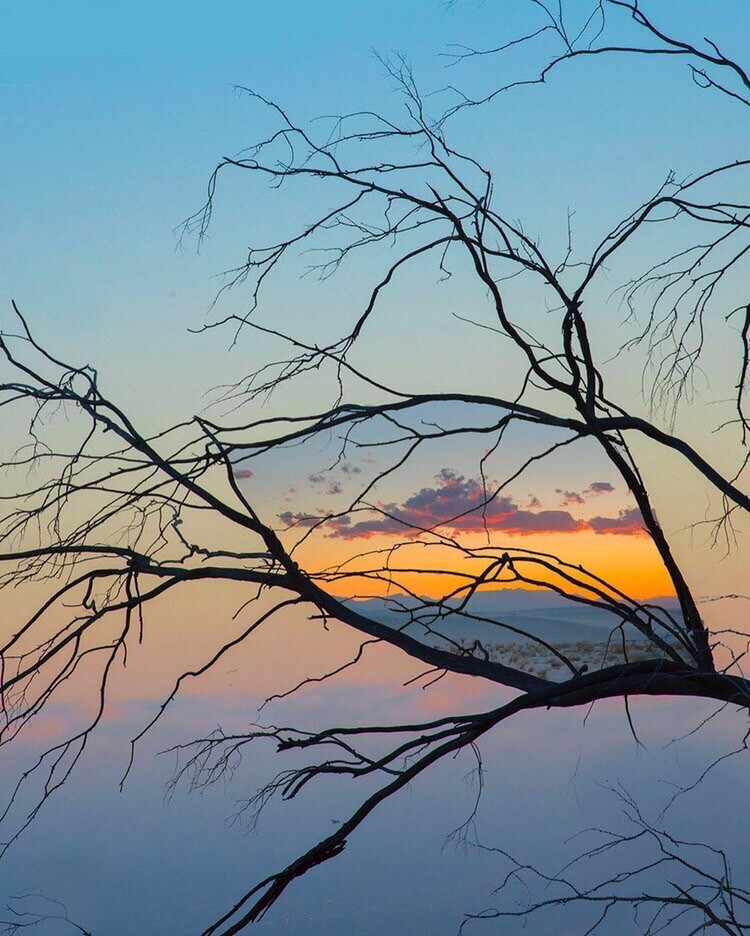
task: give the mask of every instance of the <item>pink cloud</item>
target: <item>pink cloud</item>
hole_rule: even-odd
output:
[[[618,517],[596,517],[589,520],[575,518],[566,510],[539,510],[540,502],[533,496],[527,508],[520,508],[509,495],[492,496],[492,487],[486,488],[480,480],[468,478],[444,467],[436,476],[435,486],[422,488],[399,504],[394,502],[378,504],[379,513],[370,519],[353,522],[349,516],[329,521],[330,536],[349,539],[383,536],[416,536],[421,530],[440,528],[454,532],[480,532],[486,529],[520,535],[536,533],[568,533],[591,530],[597,533],[636,535],[644,533],[642,518],[637,510],[621,511]],[[560,491],[565,494],[568,503],[584,504],[584,498],[574,492]],[[295,515],[295,523],[309,523],[309,519],[304,515]]]
[[[254,477],[254,471],[250,469],[235,469],[233,472],[235,478],[240,480],[244,479],[248,479]]]
[[[492,497],[479,480],[466,478],[449,469],[442,469],[436,477],[436,486],[424,487],[401,504],[391,503],[380,504],[381,516],[355,523],[334,521],[329,525],[333,529],[332,536],[347,538],[367,538],[377,535],[415,535],[419,530],[443,527],[457,532],[462,531],[470,532],[488,529],[523,534],[538,532],[569,532],[584,528],[582,522],[574,518],[566,511],[521,509],[508,495]]]

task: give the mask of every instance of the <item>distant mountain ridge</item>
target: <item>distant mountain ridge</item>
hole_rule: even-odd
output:
[[[505,589],[482,592],[474,596],[462,612],[439,610],[429,607],[423,609],[421,600],[404,595],[348,601],[356,610],[388,626],[402,630],[416,638],[432,644],[446,638],[468,644],[477,639],[484,644],[511,643],[539,638],[550,643],[588,641],[600,644],[608,641],[621,621],[618,617],[605,609],[565,600],[555,593],[519,589]],[[645,600],[643,604],[663,609],[679,622],[681,618],[677,600],[673,597],[659,597]],[[628,640],[643,640],[641,633],[630,624],[625,624],[625,635]],[[461,600],[455,599],[445,603],[445,607],[458,609]],[[472,620],[472,615],[485,620]]]

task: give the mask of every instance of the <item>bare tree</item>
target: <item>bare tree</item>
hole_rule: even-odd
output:
[[[591,914],[584,932],[594,932],[607,925],[616,911],[630,912],[633,930],[648,934],[667,931],[675,925],[683,932],[720,932],[737,935],[747,931],[747,915],[750,893],[733,883],[730,864],[725,853],[704,843],[679,840],[663,829],[657,828],[645,819],[635,801],[623,791],[617,790],[628,824],[627,831],[588,830],[589,836],[595,836],[596,844],[576,854],[559,873],[548,874],[528,865],[522,865],[510,855],[501,853],[510,866],[496,893],[510,891],[519,884],[526,900],[507,901],[508,909],[491,908],[468,916],[460,928],[462,933],[475,921],[499,919],[526,919],[548,912],[558,913],[564,908],[573,905],[587,908]],[[604,855],[614,856],[619,870],[592,883],[586,869],[588,862],[596,863]],[[663,889],[654,882],[656,870],[665,872],[667,886]],[[644,843],[648,849],[645,860],[642,851]]]
[[[220,731],[182,746],[178,774],[199,787],[225,775],[248,745],[262,738],[311,757],[306,766],[284,769],[249,802],[255,810],[277,794],[288,799],[323,776],[376,777],[381,785],[328,836],[245,892],[203,934],[235,934],[264,915],[296,878],[340,853],[359,825],[383,802],[442,759],[475,746],[494,728],[521,712],[645,696],[695,697],[750,709],[750,684],[724,648],[729,636],[709,631],[670,535],[662,528],[644,472],[645,459],[662,459],[702,479],[714,495],[713,537],[731,544],[737,520],[748,511],[746,402],[750,308],[742,294],[750,209],[741,184],[750,162],[734,154],[682,181],[670,172],[657,189],[582,253],[568,231],[562,257],[545,253],[536,237],[504,211],[491,170],[450,142],[453,125],[522,85],[550,82],[571,60],[596,56],[664,56],[684,61],[699,88],[734,100],[741,120],[750,89],[747,72],[709,40],[693,43],[655,24],[635,0],[601,0],[582,13],[530,0],[535,28],[487,50],[459,48],[454,59],[496,58],[517,45],[527,48],[533,73],[471,97],[449,88],[450,103],[433,116],[404,57],[383,61],[402,103],[393,116],[362,111],[306,126],[254,90],[243,89],[271,126],[266,136],[234,158],[222,159],[210,179],[205,206],[185,223],[184,233],[202,238],[211,223],[218,187],[231,172],[277,189],[281,205],[301,186],[314,188],[318,214],[306,221],[287,208],[273,221],[281,236],[250,248],[223,289],[243,288],[247,304],[214,318],[206,328],[229,328],[237,345],[248,332],[281,353],[252,363],[245,379],[218,389],[207,411],[152,435],[102,389],[95,368],[63,361],[40,342],[17,306],[14,327],[0,338],[7,376],[0,387],[8,426],[25,419],[26,439],[2,464],[12,491],[3,495],[1,588],[44,582],[46,595],[28,619],[13,623],[2,638],[2,743],[10,743],[74,679],[96,672],[96,711],[75,732],[44,750],[11,797],[11,805],[30,776],[43,776],[43,796],[9,841],[32,821],[40,805],[71,776],[103,714],[112,673],[143,634],[150,603],[191,581],[231,582],[243,587],[243,612],[258,608],[245,628],[218,643],[200,667],[184,672],[132,746],[152,728],[188,678],[202,676],[270,619],[295,605],[324,620],[335,619],[363,637],[356,664],[371,641],[390,645],[425,666],[427,682],[448,673],[488,680],[499,688],[497,705],[417,724],[333,725],[322,731],[260,725],[237,737]],[[401,277],[425,272],[472,285],[477,316],[452,318],[495,343],[500,395],[435,372],[414,392],[414,380],[386,378],[367,342],[390,286]],[[592,532],[631,528],[648,537],[676,598],[654,606],[577,557],[517,547],[502,538],[513,531],[585,528]],[[521,506],[510,498],[512,484],[569,449],[606,461],[634,502],[616,516],[577,520],[568,513]],[[615,902],[657,906],[648,931],[690,909],[704,914],[703,928],[739,933],[746,895],[710,869],[669,895],[626,890],[650,865],[593,888],[554,878],[564,891],[554,902],[602,901],[601,921]],[[673,428],[703,358],[706,334],[727,324],[735,329],[733,411],[721,428],[735,447],[729,471]],[[378,272],[342,331],[266,313],[265,295],[300,259],[322,281],[363,259]],[[599,645],[569,645],[488,610],[479,598],[507,587],[526,587],[609,617],[608,639]],[[287,509],[254,499],[246,478],[317,439],[331,453],[333,469],[310,482],[329,485],[335,509]],[[610,394],[601,319],[613,313],[604,300],[618,271],[619,310],[638,325],[615,350],[620,357],[646,348],[648,405]],[[432,457],[434,512],[419,510],[416,499],[386,500],[381,492]],[[666,860],[693,869],[676,842],[641,819],[633,803],[633,818]],[[476,452],[476,477],[469,478],[440,464],[446,442]],[[640,242],[649,250],[650,264],[634,274],[622,258]],[[533,434],[536,446],[520,458],[513,456],[517,429]],[[318,560],[316,545],[329,538],[340,550],[334,563]],[[313,379],[328,393],[324,405],[305,408]],[[512,467],[496,480],[499,452]],[[509,637],[534,652],[512,654]],[[270,398],[283,403],[269,414],[261,407]]]
[[[60,902],[35,892],[29,892],[15,896],[7,909],[11,919],[0,921],[4,927],[3,932],[9,936],[14,936],[25,931],[32,932],[52,932],[52,926],[59,933],[77,933],[81,936],[91,936],[90,932],[70,918],[67,908]]]

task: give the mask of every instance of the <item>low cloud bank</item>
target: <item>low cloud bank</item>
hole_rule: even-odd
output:
[[[376,536],[402,536],[416,535],[423,530],[441,528],[456,533],[488,530],[520,535],[539,533],[571,533],[589,531],[599,534],[646,535],[642,518],[637,508],[622,510],[615,516],[598,515],[587,519],[575,517],[566,509],[542,509],[538,498],[532,496],[527,507],[520,507],[510,495],[496,495],[478,479],[468,478],[444,467],[436,476],[434,487],[424,487],[401,503],[379,503],[377,514],[370,519],[354,522],[349,515],[332,519],[325,525],[331,537],[347,539],[370,538]],[[615,491],[612,484],[600,481],[593,483],[581,493],[559,490],[564,496],[563,506],[570,504],[583,505],[590,496],[597,497]],[[310,525],[320,518],[305,514],[286,512],[279,517],[286,524]]]

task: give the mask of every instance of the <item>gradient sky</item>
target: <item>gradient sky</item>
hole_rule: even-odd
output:
[[[130,409],[141,428],[154,429],[202,408],[206,389],[241,375],[268,346],[243,340],[230,353],[228,332],[193,336],[186,329],[205,322],[223,270],[241,261],[248,244],[291,212],[310,217],[319,203],[312,192],[279,209],[277,197],[240,179],[222,189],[213,228],[199,255],[190,239],[179,250],[174,228],[202,204],[208,175],[220,156],[236,154],[263,130],[263,118],[232,86],[249,85],[285,103],[302,119],[359,108],[394,109],[398,99],[371,51],[409,53],[422,87],[436,89],[451,81],[479,90],[503,76],[501,63],[448,70],[441,54],[453,42],[485,46],[519,34],[530,20],[525,0],[413,0],[286,2],[136,0],[124,5],[93,0],[3,0],[0,20],[0,170],[3,223],[0,227],[0,327],[6,327],[14,298],[40,337],[61,356],[98,367],[101,386]],[[128,670],[115,672],[111,709],[83,770],[19,843],[3,884],[10,892],[37,886],[65,900],[96,932],[119,934],[209,919],[247,883],[338,817],[348,801],[325,791],[263,827],[260,840],[222,827],[230,806],[220,790],[164,810],[160,787],[171,771],[147,754],[219,721],[245,726],[263,697],[352,657],[358,637],[296,614],[261,630],[206,681],[193,680],[137,758],[131,786],[115,795],[132,734],[144,725],[182,667],[206,662],[223,627],[246,627],[250,611],[229,624],[246,595],[224,586],[184,591],[151,607],[144,645],[134,645]],[[478,119],[456,121],[457,140],[495,168],[498,199],[554,252],[564,250],[568,208],[582,250],[658,187],[669,169],[683,175],[748,152],[747,119],[727,99],[699,91],[679,63],[604,59],[560,71],[547,85],[501,99]],[[602,776],[663,792],[655,777],[681,783],[695,778],[746,729],[718,717],[706,748],[697,734],[678,750],[664,742],[695,727],[704,709],[663,702],[632,707],[649,751],[634,752],[620,703],[599,705],[585,728],[578,713],[549,713],[504,727],[498,746],[488,741],[486,761],[496,792],[482,817],[490,842],[522,846],[545,832],[550,843],[612,817],[612,804],[602,802]],[[259,932],[323,933],[356,914],[341,899],[356,899],[362,934],[381,933],[392,919],[430,926],[424,906],[430,903],[438,926],[453,912],[481,907],[497,878],[494,865],[480,878],[470,858],[445,863],[438,845],[473,805],[469,759],[453,761],[356,836],[348,856],[301,883]],[[440,290],[422,268],[393,287],[368,337],[368,357],[382,372],[416,388],[502,391],[498,360],[507,383],[515,372],[484,332],[457,328],[450,312],[477,312],[482,298],[458,278]],[[666,579],[645,536],[594,532],[591,517],[618,517],[633,505],[608,465],[584,447],[536,469],[506,491],[518,511],[562,510],[590,527],[574,533],[510,535],[516,547],[567,549],[644,596],[665,593]],[[376,647],[361,667],[272,711],[277,719],[390,719],[487,704],[491,691],[478,680],[444,680],[428,693],[408,683],[418,667],[388,647]],[[643,446],[639,450],[662,524],[674,540],[698,594],[732,591],[746,578],[747,552],[706,564],[706,531],[688,529],[713,509],[705,484]],[[283,512],[315,511],[345,494],[352,482],[340,469],[315,480],[332,460],[324,444],[270,462],[242,482],[274,520]],[[313,334],[330,330],[354,313],[350,301],[378,272],[364,260],[326,286],[289,276],[272,294],[268,316],[281,312]],[[720,766],[678,812],[690,837],[722,831],[740,880],[745,873],[747,838],[736,796],[744,780],[734,759]],[[484,442],[437,452],[373,493],[372,500],[404,510],[437,502],[447,484],[473,482]],[[750,49],[750,7],[726,0],[653,0],[648,6],[684,36],[711,35],[730,56]],[[735,348],[724,336],[711,341],[706,378],[682,428],[729,471],[736,456],[730,439],[705,435],[732,383]],[[321,533],[311,551],[318,566],[376,542]],[[629,358],[611,364],[611,384],[640,407],[640,366]],[[46,725],[54,736],[82,715],[63,698]],[[256,783],[255,768],[277,770],[259,757],[229,795],[243,796]],[[545,444],[545,439],[518,432],[510,461]],[[593,325],[602,343],[620,341],[614,318],[603,315]],[[717,627],[743,623],[719,603],[705,607]],[[245,308],[240,290],[224,298],[220,312]],[[514,466],[497,458],[488,475],[501,481]],[[325,400],[324,392],[306,385],[308,405]],[[524,71],[520,57],[510,56],[506,68]],[[12,595],[18,610],[34,596]],[[383,909],[383,881],[392,903]],[[282,394],[278,405],[300,405]]]
[[[97,364],[103,385],[153,426],[202,406],[201,394],[219,380],[242,374],[247,366],[247,344],[228,354],[229,334],[189,335],[186,328],[204,322],[222,270],[241,260],[246,244],[279,213],[275,198],[258,188],[230,183],[220,198],[216,222],[199,256],[190,240],[178,251],[174,228],[202,202],[207,175],[219,157],[237,152],[255,137],[263,120],[232,85],[250,85],[286,103],[302,118],[366,106],[388,109],[398,105],[393,89],[371,51],[409,53],[422,86],[431,90],[452,81],[475,90],[503,77],[505,66],[516,74],[530,68],[518,57],[447,70],[444,53],[452,41],[482,46],[516,34],[530,21],[524,2],[446,5],[433,0],[371,4],[291,2],[282,8],[233,0],[210,10],[202,3],[132,3],[122,8],[89,0],[7,0],[0,39],[0,126],[6,143],[0,153],[5,224],[0,232],[0,272],[6,308],[14,297],[39,333],[62,355]],[[456,121],[458,141],[493,164],[502,203],[554,252],[564,243],[567,209],[575,209],[575,228],[582,247],[655,189],[670,168],[684,175],[741,150],[748,137],[731,102],[699,91],[679,64],[619,58],[561,70],[548,85],[503,98],[478,119]],[[476,330],[461,332],[461,354],[448,315],[457,308],[471,312],[475,298],[461,282],[438,291],[431,276],[405,277],[384,303],[382,324],[374,326],[366,347],[387,374],[408,375],[414,385],[466,384],[495,389],[496,352]],[[369,282],[375,271],[364,262],[318,292],[309,281],[287,281],[271,298],[281,308],[313,308],[305,324],[315,334],[352,315],[349,286]],[[728,54],[746,49],[750,25],[728,15],[736,5],[693,2],[654,4],[655,17],[663,8],[675,30],[695,37],[711,34]],[[704,514],[706,506],[686,519],[683,506],[692,488],[687,474],[670,475],[669,491],[658,492],[664,474],[657,463],[653,471],[662,520],[671,533]],[[383,502],[402,503],[447,467],[474,477],[471,466],[446,457],[424,466]],[[583,464],[546,488],[579,491],[598,478]],[[614,365],[613,380],[635,398],[637,372],[627,363]],[[302,216],[315,209],[315,196],[302,194],[293,206]],[[709,409],[726,389],[719,384],[700,397]],[[239,291],[226,299],[221,311],[244,307]],[[429,318],[413,313],[419,301],[428,306]],[[702,488],[691,504],[708,503]]]

